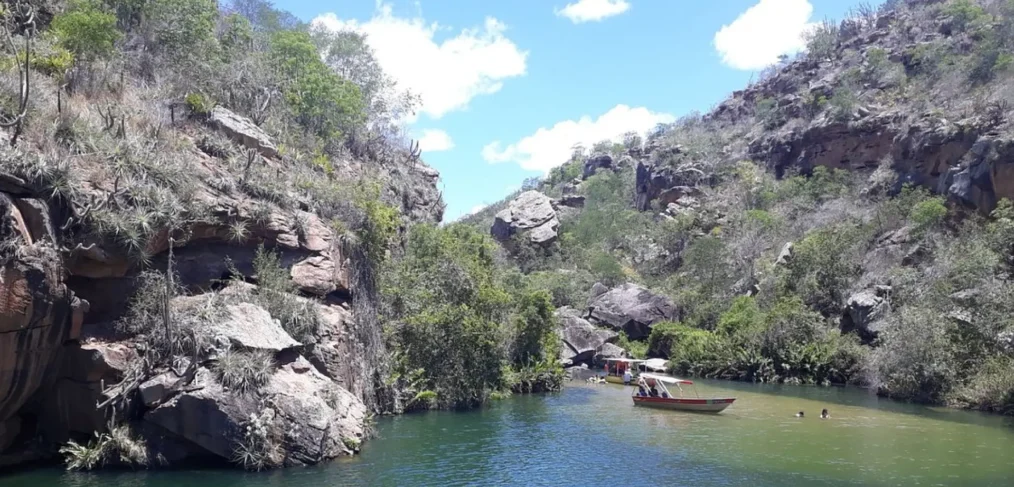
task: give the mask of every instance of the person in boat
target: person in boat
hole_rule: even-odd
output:
[[[826,408],[822,410],[821,415],[821,419],[829,419],[830,417],[828,410]]]
[[[630,370],[629,368],[624,371],[623,375],[623,379],[624,385],[629,385],[632,381],[632,375]]]
[[[804,413],[803,411],[799,411],[795,416],[796,417],[802,418],[804,417]]]
[[[655,384],[652,384],[649,390],[649,396],[652,397],[658,397],[659,393],[657,388]]]
[[[648,391],[647,384],[644,378],[640,377],[638,380],[638,395],[642,397],[648,397]]]

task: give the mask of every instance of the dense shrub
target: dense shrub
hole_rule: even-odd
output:
[[[74,0],[66,10],[53,18],[52,29],[59,41],[60,45],[66,49],[79,59],[88,62],[109,57],[113,54],[116,42],[123,36],[116,26],[116,16],[108,10],[100,0]]]
[[[418,406],[457,407],[481,404],[493,394],[514,389],[543,390],[558,385],[557,345],[551,299],[548,293],[519,285],[507,287],[496,261],[496,245],[491,238],[462,223],[443,228],[418,224],[410,232],[404,255],[384,277],[383,290],[390,327],[388,337],[396,358],[396,374],[405,381],[406,392],[414,395],[426,391],[435,399],[415,402]],[[542,385],[519,379],[522,372],[526,378],[540,377],[551,382]],[[416,380],[406,381],[415,374]]]
[[[279,31],[271,37],[270,60],[282,82],[286,101],[300,124],[309,131],[323,138],[335,138],[359,125],[363,121],[364,111],[363,99],[357,86],[333,72],[321,60],[320,55],[309,34],[295,31]]]

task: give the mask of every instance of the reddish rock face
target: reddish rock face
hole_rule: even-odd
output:
[[[44,384],[48,369],[58,351],[69,337],[72,327],[73,296],[62,280],[63,274],[58,253],[53,247],[29,231],[24,221],[40,221],[39,215],[25,216],[7,196],[0,194],[0,215],[4,219],[0,224],[0,237],[21,242],[13,256],[9,255],[0,260],[0,425],[0,446],[6,447],[12,442],[19,430],[15,414]]]

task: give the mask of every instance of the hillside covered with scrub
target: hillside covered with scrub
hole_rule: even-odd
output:
[[[406,138],[402,123],[419,105],[384,72],[362,35],[305,24],[262,0],[4,0],[0,16],[0,466],[62,460],[72,469],[160,467],[212,462],[255,469],[314,464],[357,452],[377,415],[429,409],[477,407],[511,394],[559,390],[567,368],[621,355],[667,357],[675,374],[748,381],[860,385],[897,399],[1014,414],[1014,134],[1010,100],[1014,94],[1014,3],[1007,0],[893,0],[876,9],[860,5],[840,23],[824,22],[811,32],[806,51],[772,66],[756,81],[703,114],[693,113],[653,131],[576,149],[572,158],[504,200],[460,221],[445,224],[439,173],[423,162],[418,143]]]
[[[551,293],[562,325],[563,355],[576,363],[619,354],[668,358],[675,374],[750,381],[863,385],[891,398],[1014,414],[1014,288],[1010,280],[1014,262],[1014,133],[1010,120],[1014,87],[1014,2],[958,0],[889,1],[877,10],[860,4],[842,23],[822,23],[809,35],[807,51],[767,69],[758,80],[703,114],[692,113],[641,138],[636,135],[575,150],[573,158],[503,201],[465,219],[462,223],[494,234],[528,278]]]
[[[315,28],[259,0],[5,0],[0,11],[0,395],[0,468],[32,461],[64,459],[70,469],[171,466],[194,462],[231,462],[250,469],[312,464],[357,452],[375,415],[431,408],[470,407],[516,392],[559,388],[562,378],[550,296],[504,266],[492,238],[464,227],[438,228],[444,209],[436,172],[421,160],[418,143],[406,139],[399,122],[414,111],[417,100],[386,76],[360,34]]]

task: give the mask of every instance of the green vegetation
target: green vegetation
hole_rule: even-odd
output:
[[[93,438],[86,444],[79,444],[72,440],[58,450],[65,458],[67,471],[87,471],[110,465],[114,465],[132,468],[147,467],[151,464],[147,447],[142,439],[136,438],[129,426],[122,425],[109,428],[108,433],[95,433]]]
[[[396,380],[402,380],[410,397],[407,407],[465,407],[484,403],[496,392],[515,390],[551,390],[559,387],[561,372],[557,363],[558,339],[554,331],[556,326],[550,293],[532,289],[521,276],[509,273],[497,265],[498,247],[489,237],[461,224],[440,228],[427,225],[417,225],[411,229],[404,256],[383,277],[383,292],[389,324],[388,341],[398,361],[395,365]]]
[[[60,45],[82,61],[89,62],[99,59],[106,59],[113,55],[116,42],[122,37],[122,33],[116,29],[116,17],[103,3],[97,0],[76,0],[71,2],[67,10],[55,17],[52,22],[52,30],[59,40]]]
[[[364,107],[359,87],[334,73],[320,60],[320,55],[309,34],[291,31],[280,31],[271,37],[270,60],[281,80],[286,100],[294,112],[297,120],[303,127],[321,137],[327,138],[336,137],[353,129],[362,121]]]
[[[274,359],[270,353],[265,351],[255,351],[247,352],[228,350],[218,355],[215,367],[215,371],[221,384],[234,393],[238,392],[242,394],[255,392],[269,380],[275,369]]]
[[[259,285],[253,293],[253,300],[271,314],[294,339],[304,341],[312,339],[319,329],[321,319],[313,301],[296,296],[296,285],[290,279],[289,271],[281,265],[278,254],[272,251],[266,250],[262,244],[257,250],[253,263],[254,275]]]

